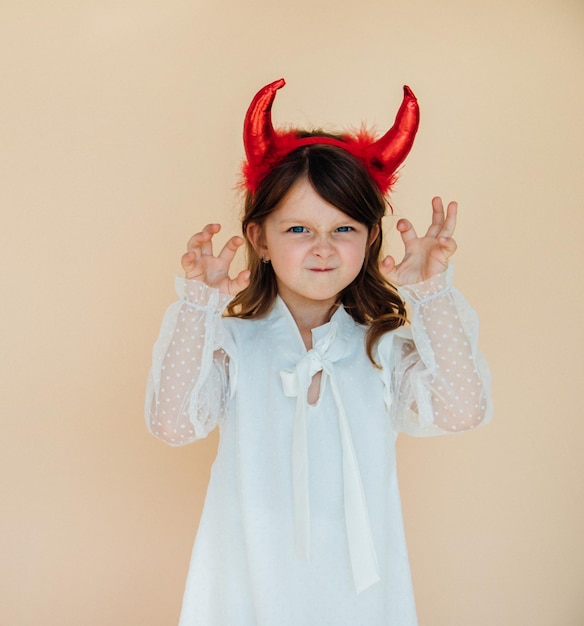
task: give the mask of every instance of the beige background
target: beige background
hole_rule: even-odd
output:
[[[141,415],[150,351],[165,307],[173,298],[172,279],[188,236],[211,219],[223,222],[228,233],[236,232],[239,199],[233,188],[242,154],[241,121],[252,94],[262,85],[283,75],[288,81],[274,108],[275,121],[341,127],[368,121],[385,130],[396,112],[404,82],[412,86],[422,105],[422,129],[393,199],[396,212],[425,226],[432,194],[460,200],[456,282],[481,314],[481,344],[494,373],[495,420],[490,426],[467,436],[436,440],[400,439],[400,471],[407,530],[421,626],[583,626],[584,545],[582,375],[584,188],[584,6],[581,0],[387,1],[85,0],[3,0],[0,12],[1,386],[2,393],[0,622],[4,625],[167,626],[177,622],[186,570],[216,439],[173,450],[148,435]]]

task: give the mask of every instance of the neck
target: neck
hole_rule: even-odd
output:
[[[327,301],[319,302],[304,303],[300,305],[289,298],[281,296],[295,321],[307,350],[312,349],[312,330],[329,322],[332,316],[339,306],[339,302],[331,302]]]

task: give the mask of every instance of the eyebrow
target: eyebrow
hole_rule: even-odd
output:
[[[302,225],[311,224],[311,220],[304,218],[305,219],[292,217],[290,218],[281,218],[278,222],[281,224],[295,224]],[[347,216],[345,220],[340,220],[334,223],[334,228],[341,226],[352,224],[362,224],[357,220],[348,216]]]

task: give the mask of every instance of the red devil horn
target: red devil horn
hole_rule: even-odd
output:
[[[271,119],[271,109],[277,90],[286,85],[283,78],[265,86],[256,94],[249,107],[245,117],[243,138],[245,150],[249,164],[252,168],[260,166],[265,156],[269,151],[274,142],[275,134]]]
[[[417,99],[409,87],[404,86],[404,97],[393,126],[386,134],[369,147],[368,154],[369,161],[387,175],[388,181],[407,156],[413,144],[419,123],[419,109]]]

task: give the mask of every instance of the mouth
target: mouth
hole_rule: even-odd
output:
[[[329,272],[334,270],[334,268],[310,268],[310,271],[318,273],[324,273]]]

